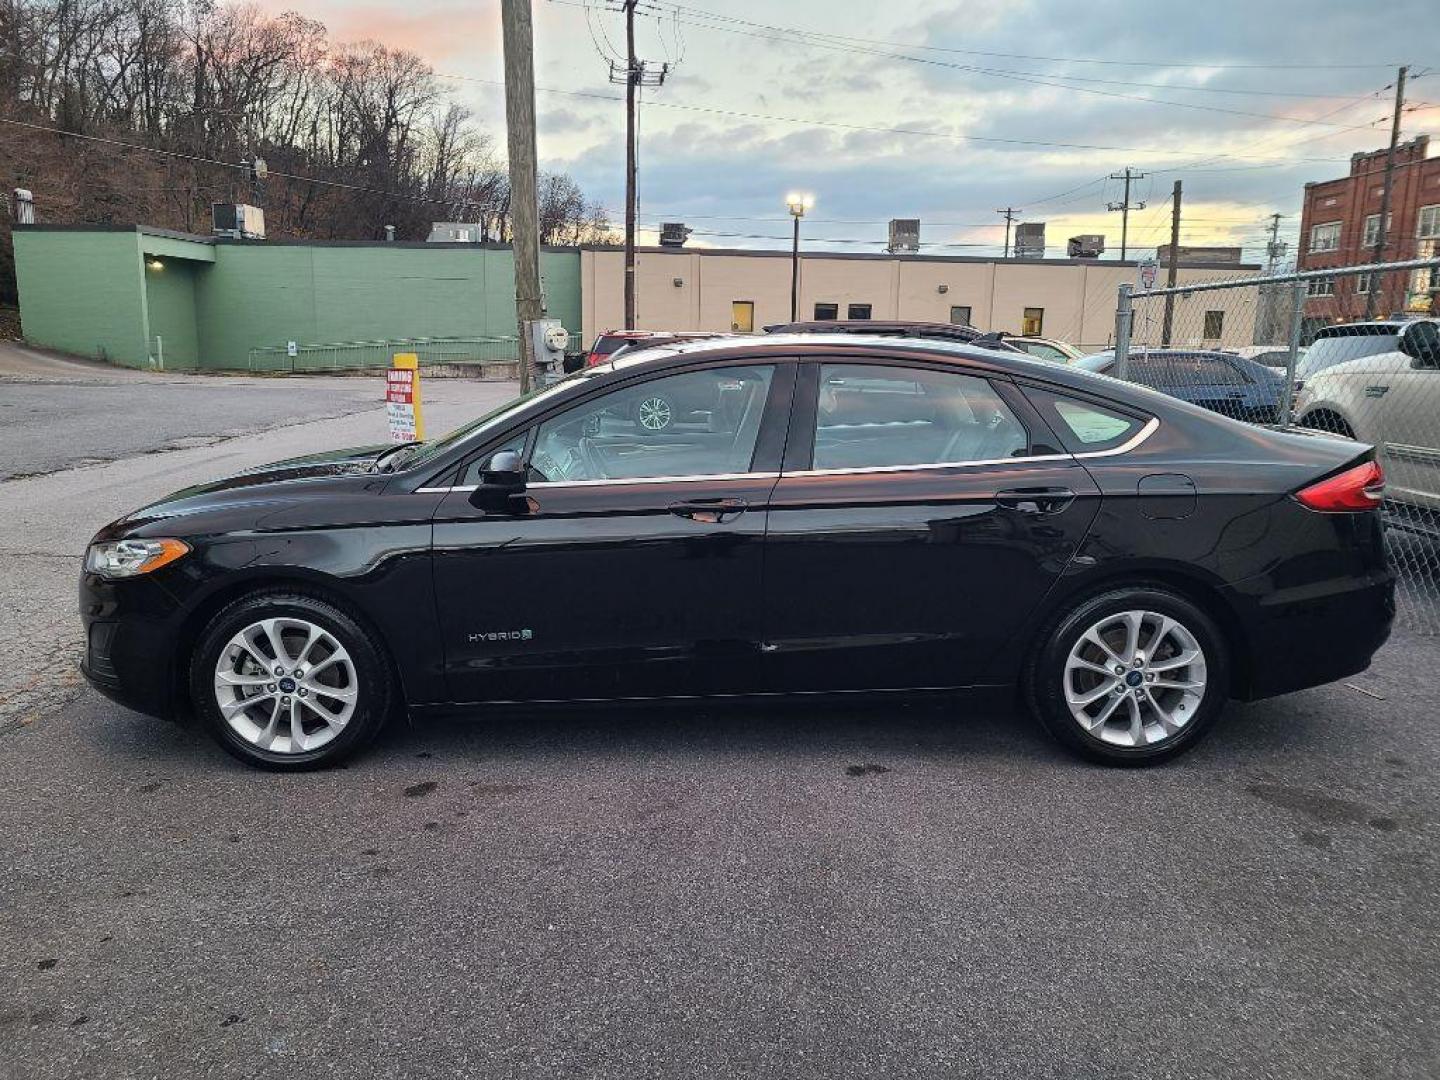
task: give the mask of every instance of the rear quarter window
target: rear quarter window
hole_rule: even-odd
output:
[[[1034,387],[1024,387],[1024,393],[1054,432],[1068,452],[1077,453],[1110,450],[1122,445],[1135,436],[1144,426],[1146,419],[1115,407]]]

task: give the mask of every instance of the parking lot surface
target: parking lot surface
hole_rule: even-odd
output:
[[[1440,966],[1435,830],[1440,755],[1431,640],[1398,640],[1354,683],[1238,708],[1204,746],[1169,767],[1145,771],[1104,770],[1065,757],[1018,715],[939,702],[904,704],[620,708],[495,713],[388,732],[374,751],[341,770],[292,777],[249,772],[196,733],[144,719],[92,696],[2,736],[0,826],[9,847],[0,898],[0,1076],[640,1076],[1431,1077],[1440,1053],[1433,1008]]]
[[[291,382],[299,421],[237,439],[203,429],[194,444],[0,483],[0,614],[9,663],[0,669],[0,1078],[157,1077],[1059,1077],[1434,1077],[1440,1056],[1440,892],[1436,878],[1440,692],[1436,638],[1401,631],[1367,673],[1345,683],[1233,709],[1195,752],[1159,770],[1116,772],[1067,758],[1013,708],[947,700],[502,710],[386,732],[369,754],[333,772],[277,777],[244,769],[202,735],[119,709],[78,684],[74,582],[84,543],[99,524],[175,488],[278,457],[377,440],[378,407],[335,418],[319,382]],[[491,408],[511,387],[457,382],[433,389],[434,423],[439,430]],[[109,373],[44,374],[56,401],[89,394]],[[161,382],[147,399],[153,413],[182,412],[191,384]],[[275,399],[239,380],[222,385],[240,410]],[[64,455],[67,429],[40,425],[33,444]]]

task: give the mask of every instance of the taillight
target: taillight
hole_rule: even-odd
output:
[[[1372,510],[1379,506],[1383,496],[1385,481],[1383,470],[1377,461],[1369,461],[1298,491],[1295,496],[1304,506],[1320,512],[1350,512]]]
[[[596,366],[604,362],[606,358],[603,354],[592,350],[586,357],[585,364],[586,367]]]

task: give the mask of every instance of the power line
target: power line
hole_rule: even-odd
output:
[[[843,40],[883,45],[888,47],[911,48],[927,51],[1062,63],[1079,63],[1114,66],[1152,68],[1197,67],[1220,70],[1328,70],[1394,68],[1396,63],[1349,64],[1217,63],[1200,60],[1168,61],[1131,61],[1102,58],[1064,57],[998,52],[929,45],[882,41],[838,35],[826,35]],[[747,21],[679,3],[671,3],[664,6],[704,16],[738,22]],[[581,6],[578,0],[551,0],[571,6]],[[648,7],[659,7],[663,5],[651,2]]]
[[[1180,156],[1191,152],[1155,148],[1076,143],[969,135],[919,129],[882,127],[808,118],[790,117],[675,102],[653,101],[648,106],[711,115],[718,115],[744,119],[883,134],[895,134],[963,142],[1127,153],[1149,155]],[[536,86],[537,92],[607,101],[620,101],[624,98],[592,91],[569,90]],[[473,76],[436,72],[434,77],[494,86],[502,85],[499,81]],[[1332,164],[1347,159],[1329,158],[1298,158],[1287,164],[1308,163]]]
[[[1268,114],[1118,92],[1072,84],[1076,82],[1117,82],[1117,80],[1096,80],[1070,76],[979,67],[893,52],[847,43],[853,40],[801,29],[754,22],[725,16],[709,16],[720,21],[733,23],[754,29],[744,29],[702,22],[689,24],[703,28],[779,41],[792,45],[797,43],[811,47],[887,58],[1095,95],[1173,107],[1290,122],[1306,125],[1322,125],[1324,121],[1301,117]],[[552,0],[559,3],[584,6],[583,0]],[[1163,84],[1140,84],[1121,81],[1121,85],[1155,87]],[[650,9],[660,10],[660,5],[651,4]],[[770,33],[756,33],[759,29]]]

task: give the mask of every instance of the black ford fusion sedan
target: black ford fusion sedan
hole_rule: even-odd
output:
[[[1140,387],[1025,357],[941,342],[806,334],[684,343],[634,354],[587,370],[430,443],[350,450],[292,460],[180,492],[104,527],[88,548],[80,591],[89,681],[119,702],[150,714],[194,716],[235,756],[266,768],[310,768],[355,753],[393,715],[507,703],[1015,687],[1056,738],[1086,756],[1117,764],[1155,763],[1196,743],[1231,698],[1255,699],[1339,679],[1364,669],[1390,632],[1394,596],[1378,508],[1384,478],[1369,446],[1245,425]]]

